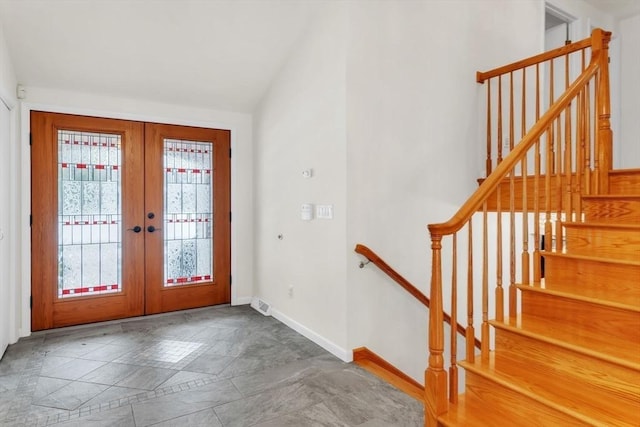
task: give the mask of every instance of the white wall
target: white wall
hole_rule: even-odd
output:
[[[431,256],[427,224],[446,221],[476,187],[475,180],[482,175],[484,148],[478,107],[486,89],[475,82],[475,72],[492,68],[540,52],[543,46],[544,6],[540,1],[468,1],[383,2],[354,2],[351,12],[347,83],[348,136],[347,179],[349,212],[347,242],[351,249],[357,242],[368,245],[428,296]],[[371,265],[360,271],[357,265],[358,256],[352,253],[349,257],[347,274],[349,347],[365,345],[422,383],[427,361],[427,311]]]
[[[347,216],[346,193],[345,66],[346,56],[346,3],[330,2],[299,43],[261,103],[254,116],[255,142],[256,245],[255,296],[271,305],[274,316],[300,331],[345,360],[350,359],[350,350],[347,346],[346,313],[346,227]],[[331,204],[334,208],[334,219],[301,220],[300,207],[302,203]],[[313,169],[312,178],[303,178],[302,170]]]
[[[16,79],[7,47],[2,27],[0,25],[0,150],[4,163],[0,171],[0,227],[0,356],[1,358],[8,344],[15,342],[18,338],[18,324],[16,311],[17,299],[16,288],[11,284],[19,282],[19,269],[17,268],[15,248],[18,243],[16,229],[17,211],[9,208],[16,205],[17,191],[12,183],[16,182],[18,148],[15,142],[17,115],[15,107],[16,103],[15,91],[16,87]]]
[[[232,249],[231,271],[233,276],[232,295],[232,304],[249,304],[253,291],[253,164],[252,127],[251,116],[247,114],[201,109],[184,106],[163,104],[136,100],[31,87],[26,87],[26,97],[22,103],[21,142],[22,151],[20,192],[22,199],[19,214],[24,218],[28,218],[30,201],[29,186],[30,168],[28,150],[29,118],[29,110],[38,110],[116,118],[225,129],[231,129],[231,144],[233,152],[231,168],[231,193],[233,218],[231,243]],[[21,288],[22,296],[19,308],[22,322],[21,335],[26,337],[30,332],[30,317],[28,296],[30,295],[30,231],[27,223],[23,223],[21,228],[23,245],[21,252],[23,278]]]
[[[640,168],[640,120],[638,120],[638,113],[640,109],[640,14],[636,16],[623,20],[619,24],[621,61],[620,78],[622,90],[620,98],[621,108],[621,125],[619,134],[614,134],[614,138],[620,139],[620,168]]]

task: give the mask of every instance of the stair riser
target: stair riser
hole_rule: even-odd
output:
[[[633,170],[621,170],[612,172],[609,177],[610,194],[640,194],[640,170],[635,169]]]
[[[616,302],[629,305],[640,306],[640,266],[559,257],[555,257],[551,254],[545,254],[545,287],[550,290],[574,293],[585,297],[600,298],[606,301]]]
[[[532,376],[540,378],[553,378],[554,385],[564,391],[558,394],[569,397],[577,404],[608,409],[614,419],[620,408],[637,408],[640,404],[640,372],[605,360],[598,359],[586,354],[570,350],[554,344],[542,342],[524,335],[501,329],[496,329],[496,368],[502,370],[501,354],[510,355],[515,359],[520,358]],[[503,366],[506,372],[513,370],[514,366]],[[632,417],[636,411],[632,411],[628,416]]]
[[[636,224],[640,223],[640,198],[636,197],[621,197],[614,199],[603,197],[589,197],[583,199],[583,210],[586,221],[606,221],[610,223],[623,224]]]
[[[640,230],[632,228],[589,227],[585,226],[575,227],[569,225],[565,226],[566,236],[566,253],[574,255],[584,255],[589,256],[595,254],[599,257],[640,261]]]
[[[586,424],[570,416],[545,405],[527,396],[502,386],[472,372],[466,371],[466,393],[468,397],[479,399],[483,402],[487,412],[500,413],[505,421],[509,419],[517,419],[520,427],[553,425],[562,426],[585,426]]]
[[[526,328],[526,320],[528,315],[540,317],[569,328],[574,328],[582,333],[588,333],[599,341],[605,342],[612,337],[628,340],[632,342],[640,342],[640,316],[638,312],[600,305],[577,300],[574,300],[540,292],[527,291],[521,293],[522,299],[522,324]]]

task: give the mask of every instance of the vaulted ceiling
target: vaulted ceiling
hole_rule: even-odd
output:
[[[19,82],[23,85],[81,91],[242,112],[251,112],[304,31],[320,3],[315,1],[267,0],[0,0],[0,18]]]
[[[71,90],[242,112],[251,112],[316,13],[322,8],[323,0],[0,0],[0,18],[19,82],[23,85]],[[600,9],[617,17],[640,12],[640,0],[584,0]]]

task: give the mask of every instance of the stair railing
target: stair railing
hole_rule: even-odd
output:
[[[437,418],[448,411],[449,403],[456,404],[458,394],[458,366],[453,357],[446,371],[444,356],[444,313],[445,289],[453,320],[458,318],[458,306],[467,306],[460,316],[467,318],[465,359],[473,363],[476,356],[474,346],[476,324],[480,327],[480,362],[489,362],[490,352],[489,307],[493,305],[496,321],[517,322],[518,305],[517,286],[540,286],[542,277],[539,245],[542,223],[547,250],[562,251],[562,221],[579,221],[582,215],[579,195],[608,192],[608,173],[611,168],[611,141],[608,70],[608,44],[611,34],[596,28],[590,38],[498,69],[478,74],[478,82],[488,82],[487,121],[487,176],[472,195],[448,222],[428,225],[431,237],[432,263],[430,294],[428,367],[425,373],[425,425],[436,425]],[[509,135],[508,154],[503,157],[500,147],[496,159],[491,158],[491,150],[495,135],[498,147],[504,146],[504,131]],[[554,81],[560,78],[566,82],[560,96],[555,97]],[[556,76],[554,64],[557,60],[565,62],[564,76]],[[457,354],[456,339],[449,339],[449,354]],[[443,273],[451,274],[451,287],[443,288]],[[542,98],[547,98],[550,104],[546,112],[540,116]],[[458,251],[458,240],[466,241],[468,251]],[[535,122],[527,131],[525,122],[533,114]],[[520,143],[513,144],[517,127],[521,132]],[[574,79],[569,77],[576,65],[580,71]],[[506,309],[504,280],[509,282]],[[585,65],[586,49],[591,51],[590,63]],[[458,277],[466,275],[465,286],[459,286]],[[506,96],[501,80],[509,82]],[[526,97],[531,84],[535,96]],[[516,102],[515,89],[523,93]],[[551,92],[542,92],[542,86],[551,87]],[[490,298],[489,282],[495,284]],[[578,61],[566,55],[578,54]],[[522,74],[516,87],[516,73]],[[532,240],[529,231],[531,226],[534,230]],[[490,85],[494,78],[498,84]]]
[[[365,257],[368,261],[372,263],[404,289],[427,308],[429,308],[430,304],[429,298],[405,278],[401,275],[371,249],[366,246],[358,243],[353,251]],[[466,329],[460,323],[452,322],[451,316],[445,312],[443,315],[444,321],[450,325],[455,325],[456,327],[452,329],[463,336],[466,336]],[[475,339],[474,344],[479,349],[481,345],[479,339]],[[361,263],[361,268],[364,267],[365,263]]]

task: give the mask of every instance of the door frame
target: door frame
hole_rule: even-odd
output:
[[[148,122],[229,130],[231,134],[231,149],[233,153],[240,151],[237,147],[251,145],[251,120],[249,115],[201,108],[171,105],[145,101],[137,101],[125,98],[116,98],[97,95],[80,95],[69,92],[54,92],[34,90],[36,97],[45,101],[35,102],[22,101],[19,113],[19,128],[16,132],[20,145],[20,166],[19,179],[22,190],[20,197],[20,216],[23,220],[17,237],[20,242],[20,279],[16,285],[16,291],[19,295],[19,337],[26,337],[32,334],[31,317],[31,229],[29,222],[31,197],[30,129],[30,111],[38,111]],[[245,227],[241,226],[237,218],[244,216],[236,213],[242,210],[251,212],[250,198],[242,195],[250,195],[251,181],[250,175],[246,180],[238,180],[237,170],[240,162],[252,171],[251,147],[241,150],[246,153],[242,161],[238,160],[239,156],[234,154],[231,159],[231,210],[234,214],[231,225],[231,275],[234,279],[231,289],[231,306],[251,304],[252,295],[245,290],[249,296],[239,295],[235,277],[243,276],[247,287],[251,287],[252,257],[251,245],[248,237],[252,236],[251,216],[244,217]],[[237,261],[239,248],[243,257],[249,259],[248,265],[240,275]],[[70,99],[70,104],[66,105],[58,104],[58,99]]]

